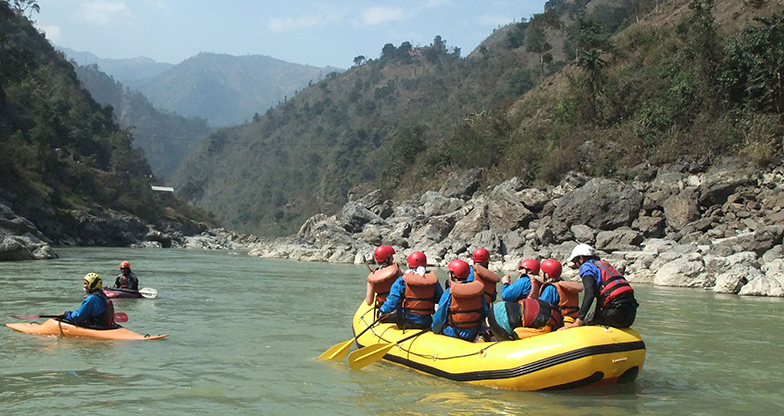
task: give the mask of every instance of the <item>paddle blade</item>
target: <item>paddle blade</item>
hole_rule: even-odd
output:
[[[119,312],[115,312],[114,317],[115,322],[120,323],[128,322],[129,317],[128,316],[126,313]]]
[[[392,343],[383,343],[368,346],[360,349],[349,354],[349,364],[352,369],[357,370],[382,359],[396,344]]]
[[[156,289],[152,288],[143,288],[139,290],[139,293],[145,298],[156,298],[158,293]]]
[[[333,360],[339,361],[343,360],[348,353],[352,344],[354,343],[354,339],[353,339],[337,344],[332,347],[319,356],[318,359]]]

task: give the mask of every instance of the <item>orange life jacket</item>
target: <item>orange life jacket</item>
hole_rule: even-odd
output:
[[[374,292],[376,293],[375,302],[375,307],[378,308],[385,302],[392,286],[398,277],[399,277],[403,274],[396,263],[391,265],[374,269],[368,276],[367,280],[373,287]]]
[[[557,306],[560,308],[562,314],[576,319],[579,313],[579,294],[582,290],[582,285],[577,282],[572,282],[558,281],[543,284],[541,292],[543,292],[547,286],[554,286],[559,296],[559,302]]]
[[[601,286],[597,290],[599,291],[598,302],[603,308],[613,300],[621,295],[633,295],[634,291],[628,281],[615,268],[605,261],[600,260],[596,260],[592,262],[601,269]]]
[[[451,285],[449,289],[451,297],[451,302],[447,316],[447,321],[452,327],[459,328],[472,328],[481,324],[482,316],[482,302],[484,294],[484,286],[481,281],[476,280],[466,283],[455,283]]]
[[[474,268],[475,280],[481,281],[483,285],[483,289],[485,296],[485,300],[488,305],[491,305],[496,298],[497,294],[497,284],[500,280],[500,277],[495,273],[490,271],[482,265],[474,263],[473,268]]]
[[[434,272],[428,270],[423,277],[417,273],[405,273],[402,278],[406,284],[405,294],[403,301],[403,308],[404,312],[409,312],[421,315],[432,315],[435,311],[435,305],[439,300],[434,298],[436,286],[438,279]]]

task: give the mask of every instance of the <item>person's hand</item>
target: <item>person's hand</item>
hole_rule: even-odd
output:
[[[511,280],[511,279],[508,275],[504,275],[501,280],[503,284],[510,284]]]

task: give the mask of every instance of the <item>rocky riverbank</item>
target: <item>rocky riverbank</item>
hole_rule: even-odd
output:
[[[437,191],[429,191],[414,199],[397,204],[383,199],[378,191],[352,198],[337,216],[319,214],[306,221],[295,236],[252,245],[251,255],[309,261],[361,263],[372,260],[373,249],[380,244],[393,245],[400,263],[412,251],[424,251],[432,265],[443,267],[454,258],[468,258],[475,247],[486,247],[492,254],[491,269],[513,273],[522,259],[566,258],[577,243],[591,244],[632,281],[659,285],[706,288],[723,293],[764,296],[784,296],[784,167],[779,166],[762,169],[735,159],[725,159],[708,167],[690,160],[658,167],[642,165],[633,170],[634,178],[628,181],[584,177],[579,174],[570,174],[559,185],[540,188],[527,187],[515,177],[491,188],[479,189],[483,171],[476,169],[453,176]],[[576,278],[575,272],[568,269],[566,278]]]

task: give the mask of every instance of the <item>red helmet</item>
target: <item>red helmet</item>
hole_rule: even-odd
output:
[[[408,256],[407,262],[410,268],[420,267],[425,267],[427,263],[426,255],[422,252],[413,252]]]
[[[522,269],[527,269],[533,274],[538,274],[540,270],[540,265],[538,261],[533,259],[527,259],[522,261],[521,262],[519,268]]]
[[[391,246],[387,245],[382,245],[375,248],[374,255],[376,262],[380,263],[395,254],[395,250]]]
[[[485,263],[489,263],[490,259],[490,253],[484,248],[478,248],[473,252],[472,259],[474,262]]]
[[[552,259],[547,259],[541,262],[541,271],[546,274],[548,278],[553,279],[557,279],[561,276],[562,270],[562,266],[560,262],[556,260]]]
[[[122,261],[120,265],[120,269],[126,268],[130,269],[130,263],[126,261]]]
[[[448,270],[454,273],[455,277],[459,280],[466,280],[470,272],[470,267],[468,263],[462,260],[456,259],[451,261],[448,265]]]

